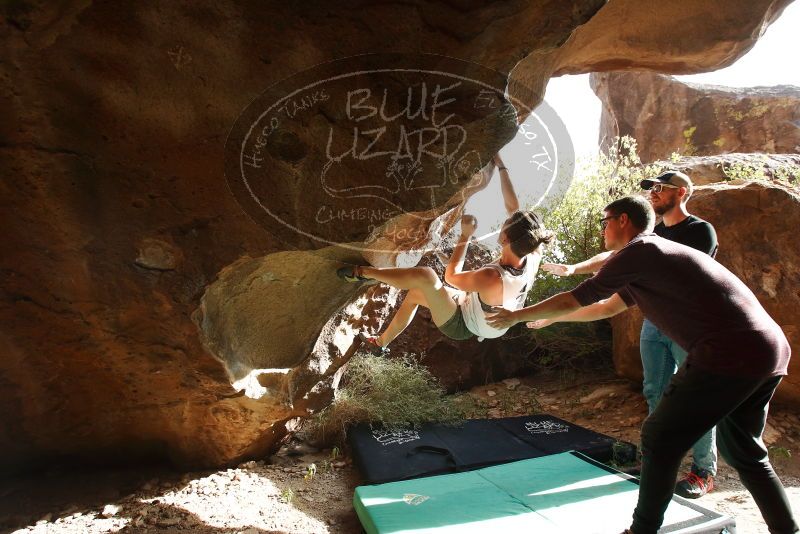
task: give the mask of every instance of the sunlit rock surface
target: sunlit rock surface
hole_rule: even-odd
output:
[[[639,157],[645,162],[670,158],[673,153],[688,156],[715,156],[720,154],[758,152],[773,154],[800,153],[800,87],[790,86],[735,88],[681,82],[669,76],[648,72],[606,72],[593,74],[591,78],[592,87],[603,103],[600,132],[601,145],[606,146],[618,136],[631,136],[637,140]]]

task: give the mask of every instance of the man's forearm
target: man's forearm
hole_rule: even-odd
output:
[[[608,318],[617,313],[608,308],[607,301],[601,301],[578,309],[570,313],[551,318],[552,323],[561,322],[590,322]]]
[[[558,294],[532,306],[520,309],[514,313],[514,318],[519,320],[516,322],[533,321],[541,319],[549,319],[558,317],[572,313],[582,308],[575,298],[568,292]]]
[[[603,265],[608,258],[613,255],[613,251],[607,251],[599,254],[582,262],[573,265],[574,274],[591,274],[597,272]]]

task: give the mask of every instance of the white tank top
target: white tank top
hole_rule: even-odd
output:
[[[503,287],[503,308],[514,311],[524,307],[527,293],[532,286],[540,258],[528,255],[522,268],[520,274],[514,274],[499,264],[499,260],[491,263],[486,266],[497,270],[500,274]],[[464,292],[459,299],[459,305],[462,311],[464,321],[469,330],[477,336],[480,342],[485,338],[496,338],[502,336],[508,329],[496,329],[486,323],[486,315],[492,311],[486,311],[484,307],[488,310],[489,306],[481,303],[478,292]]]

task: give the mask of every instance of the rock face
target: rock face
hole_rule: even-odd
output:
[[[370,261],[388,265],[419,256],[408,245],[433,240],[446,231],[466,198],[475,172],[514,134],[516,123],[502,98],[486,98],[484,108],[461,105],[454,110],[469,135],[458,158],[448,162],[441,196],[405,195],[409,212],[426,214],[412,223],[424,231],[409,238],[391,211],[376,223],[361,218],[372,206],[323,214],[330,232],[318,237],[285,230],[320,215],[306,176],[321,148],[308,137],[322,132],[351,133],[352,124],[365,116],[348,116],[347,111],[376,109],[362,102],[344,109],[331,103],[345,93],[311,90],[283,103],[280,120],[294,122],[271,137],[270,120],[250,140],[249,163],[262,169],[257,179],[234,188],[225,181],[226,138],[249,130],[237,119],[250,104],[275,95],[267,89],[280,80],[312,82],[299,74],[312,65],[355,56],[354,68],[374,60],[359,54],[419,51],[463,59],[496,69],[496,74],[474,73],[475,81],[495,87],[515,65],[511,88],[517,110],[537,105],[550,74],[636,67],[688,73],[718,68],[740,56],[781,11],[788,0],[680,1],[647,7],[633,0],[526,3],[342,4],[335,7],[207,2],[187,4],[106,4],[77,0],[58,3],[19,1],[4,4],[0,35],[4,57],[0,70],[0,160],[5,171],[0,185],[2,241],[0,311],[0,471],[62,456],[120,462],[152,455],[185,466],[222,465],[269,453],[286,431],[284,422],[323,403],[335,386],[336,370],[347,355],[353,329],[364,309],[379,316],[392,306],[392,295],[376,295],[372,306],[360,289],[340,285],[328,270],[343,257],[315,251],[337,241],[381,242]],[[329,176],[363,187],[387,168],[363,157]],[[269,201],[280,226],[267,230],[254,212],[242,210],[248,188]],[[439,177],[406,164],[392,169],[397,184]],[[419,90],[423,79],[398,75],[373,88],[409,85]],[[355,134],[356,142],[369,143],[375,127]],[[400,97],[386,104],[389,115],[405,106]],[[410,128],[432,118],[425,114],[408,119]],[[253,383],[253,371],[270,370]],[[686,42],[681,49],[663,43]]]
[[[731,153],[763,152],[776,154],[800,152],[800,87],[791,86],[732,88],[684,83],[668,76],[647,72],[607,72],[592,74],[591,86],[603,103],[600,132],[601,145],[606,145],[617,136],[631,136],[637,140],[639,156],[643,162],[667,159],[674,153],[689,156],[708,156]]]
[[[680,170],[691,176],[695,185],[703,185],[731,180],[751,179],[755,175],[762,180],[776,181],[795,184],[800,183],[800,154],[757,154],[753,153],[743,154],[735,153],[712,156],[686,156],[664,163],[664,165]]]
[[[794,356],[800,351],[800,328],[796,311],[800,305],[800,250],[797,246],[796,230],[800,225],[800,195],[797,191],[782,186],[757,183],[718,183],[697,188],[689,204],[692,213],[712,223],[716,228],[720,243],[717,259],[741,279],[753,290],[760,302],[781,327],[789,340]],[[638,345],[642,319],[641,314],[634,308],[612,319],[614,341],[614,363],[619,374],[641,381],[641,365]],[[800,401],[800,359],[793,357],[790,363],[789,375],[782,382],[776,395],[776,400],[796,404]]]
[[[341,358],[351,347],[354,336],[361,329],[379,327],[394,302],[379,298],[386,288],[372,288],[367,292],[371,298],[354,298],[365,289],[343,281],[332,275],[339,266],[351,259],[339,247],[315,252],[301,251],[286,251],[267,255],[256,259],[244,258],[225,268],[207,289],[193,318],[198,327],[204,346],[221,360],[235,389],[242,391],[248,397],[274,403],[277,412],[284,406],[287,414],[307,415],[296,406],[322,378],[333,374],[344,362]],[[300,385],[298,377],[308,365],[317,369],[311,384]],[[327,347],[315,347],[321,332],[326,332]],[[339,312],[349,304],[356,306],[343,314]],[[324,407],[325,403],[308,409]]]

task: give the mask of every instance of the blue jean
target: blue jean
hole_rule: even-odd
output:
[[[687,352],[664,334],[652,323],[645,318],[642,328],[640,338],[640,348],[643,370],[643,393],[647,402],[650,415],[654,412],[664,392],[677,370],[686,360]],[[716,426],[699,438],[692,448],[694,466],[708,471],[712,476],[717,474]]]

